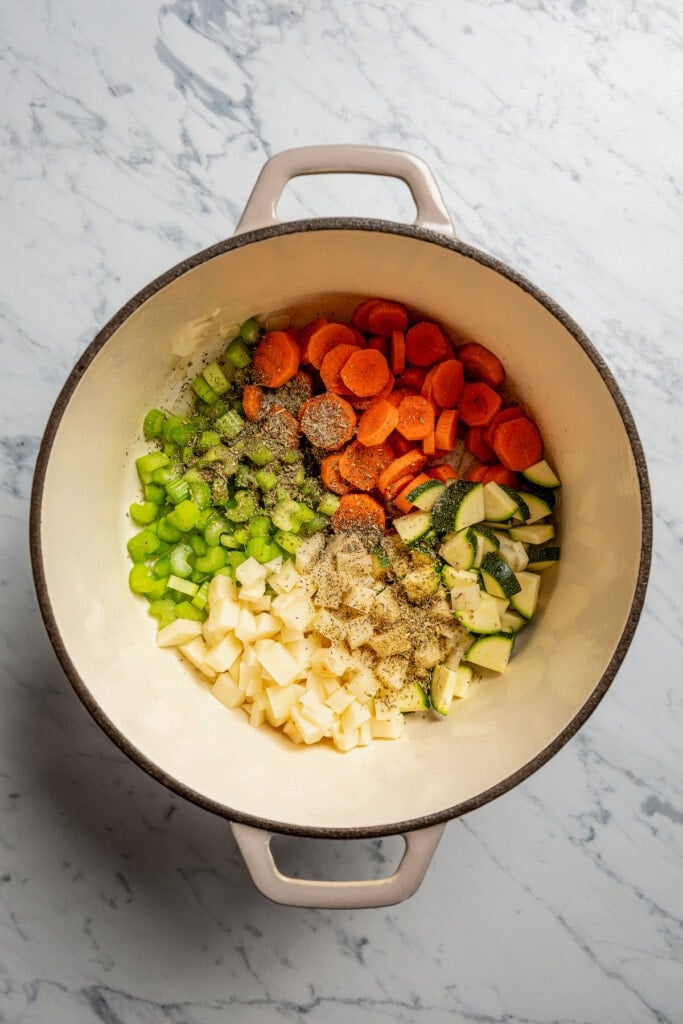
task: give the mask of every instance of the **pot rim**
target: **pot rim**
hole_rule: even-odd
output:
[[[177,795],[221,817],[275,833],[303,837],[335,839],[367,839],[405,833],[443,823],[483,806],[526,780],[556,754],[584,724],[604,697],[628,651],[641,614],[649,575],[652,550],[652,516],[651,493],[643,448],[630,409],[609,367],[582,329],[557,302],[519,273],[495,257],[457,239],[416,225],[366,218],[333,217],[291,221],[231,236],[179,262],[135,294],[100,330],[78,360],[59,393],[46,425],[36,461],[31,495],[29,527],[32,570],[40,611],[52,646],[65,673],[86,709],[117,747],[149,775]],[[490,788],[462,802],[429,815],[385,825],[344,828],[302,826],[274,821],[232,809],[206,796],[167,773],[142,753],[114,724],[95,701],[71,659],[63,641],[51,605],[43,560],[40,528],[43,491],[50,454],[63,415],[79,381],[97,354],[121,325],[148,299],[180,276],[215,257],[249,244],[284,235],[312,231],[337,231],[342,230],[381,232],[409,237],[450,249],[502,275],[532,296],[564,326],[591,361],[607,387],[621,417],[634,458],[640,489],[642,528],[638,576],[629,615],[610,661],[592,692],[569,723],[556,738],[519,769]]]

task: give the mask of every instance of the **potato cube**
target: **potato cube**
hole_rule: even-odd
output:
[[[340,687],[326,698],[325,702],[327,706],[331,708],[337,715],[341,715],[354,700],[355,696],[343,687]]]
[[[354,577],[372,576],[372,560],[370,554],[361,547],[359,551],[350,550],[342,551],[338,551],[336,555],[336,562],[337,570],[342,579],[348,579]]]
[[[268,581],[270,585],[278,594],[289,593],[296,587],[300,580],[300,576],[292,561],[287,561],[282,566],[279,571],[271,576]]]
[[[374,671],[370,669],[364,668],[355,672],[352,678],[347,684],[348,690],[364,702],[375,695],[379,687],[380,683],[378,678]]]
[[[301,575],[311,568],[321,553],[325,545],[325,538],[319,534],[315,535],[304,541],[297,549],[295,556],[295,567]]]
[[[379,661],[375,669],[376,674],[379,680],[385,685],[397,690],[401,688],[406,678],[408,667],[408,659],[400,656],[392,656]]]
[[[346,621],[346,627],[347,641],[350,648],[354,650],[366,643],[370,640],[373,634],[373,628],[371,622],[365,616],[356,616]]]
[[[341,715],[340,720],[342,730],[347,733],[357,730],[362,723],[369,720],[371,716],[370,709],[359,701],[354,699]]]
[[[256,604],[261,602],[265,595],[265,588],[266,586],[265,579],[260,579],[249,585],[241,588],[239,592],[239,600],[250,605]]]
[[[157,646],[164,647],[176,646],[188,643],[201,634],[202,630],[202,624],[188,619],[176,619],[157,633]]]
[[[372,740],[372,733],[371,720],[369,719],[359,725],[358,734],[358,746],[366,746],[370,744]]]
[[[205,664],[211,669],[218,673],[223,673],[227,672],[242,652],[242,643],[233,635],[229,635],[209,649],[204,658]]]
[[[265,713],[268,706],[267,700],[264,696],[260,696],[255,697],[251,705],[249,721],[252,726],[257,727],[263,724],[265,720]]]
[[[290,719],[283,727],[283,732],[289,737],[291,741],[298,745],[304,743],[300,732],[294,721]]]
[[[299,673],[299,665],[283,645],[278,642],[273,642],[268,649],[256,653],[259,662],[280,686],[285,686],[292,682]]]
[[[373,616],[377,618],[381,622],[390,624],[396,622],[400,616],[400,608],[393,594],[389,588],[385,588],[376,595],[373,602],[372,609]]]
[[[373,605],[376,595],[376,591],[373,586],[366,583],[355,583],[347,589],[344,599],[344,604],[354,611],[365,614],[369,612]]]
[[[385,658],[409,652],[411,648],[410,641],[401,627],[397,627],[386,632],[374,635],[369,642],[369,645],[376,654],[381,658]]]
[[[283,725],[289,717],[292,707],[303,693],[305,689],[299,684],[293,683],[285,687],[274,686],[266,687],[265,694],[268,704],[268,708],[266,712],[270,724],[276,727]]]
[[[413,654],[414,663],[417,669],[422,670],[426,670],[432,668],[440,662],[442,658],[442,652],[438,640],[434,638],[421,645]]]
[[[245,645],[251,643],[257,638],[256,623],[255,616],[251,610],[244,606],[239,609],[238,623],[235,627],[235,634]]]
[[[235,601],[237,596],[237,588],[235,582],[230,576],[219,574],[212,579],[209,585],[208,597],[209,605],[212,606],[217,602],[224,599]]]
[[[370,720],[371,731],[373,738],[396,739],[400,738],[404,731],[405,723],[403,716],[397,709],[393,709],[393,714],[382,719],[375,717]]]
[[[346,633],[346,628],[343,620],[326,609],[322,609],[316,616],[312,623],[313,628],[321,635],[330,641],[339,643],[345,639]]]
[[[292,708],[291,713],[291,717],[298,729],[304,743],[310,745],[318,742],[323,738],[324,730],[315,724],[303,714],[302,710],[296,703]]]
[[[226,673],[222,673],[216,680],[211,690],[212,695],[226,707],[231,709],[239,706],[245,701],[245,694],[230,675]]]
[[[237,626],[240,609],[238,602],[229,597],[219,599],[209,607],[209,614],[202,627],[202,631],[207,642],[211,645],[216,643]]]
[[[235,575],[237,579],[243,588],[248,588],[255,584],[265,581],[266,575],[266,571],[265,566],[256,561],[253,557],[249,557],[236,568]]]
[[[306,630],[316,615],[316,611],[309,597],[299,597],[291,594],[286,596],[285,603],[277,610],[277,614],[280,618],[285,628],[301,630]]]
[[[255,626],[258,639],[269,638],[276,636],[280,631],[280,621],[269,613],[263,612],[255,616]]]
[[[355,747],[359,745],[359,734],[358,729],[349,733],[346,733],[342,731],[333,734],[333,742],[336,748],[343,752],[347,752]]]
[[[178,648],[189,661],[199,670],[210,679],[215,679],[217,673],[204,662],[209,649],[201,636],[197,636],[186,644],[180,645]]]

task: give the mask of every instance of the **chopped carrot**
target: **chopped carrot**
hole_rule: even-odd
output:
[[[496,460],[496,455],[485,439],[483,427],[469,427],[466,434],[465,440],[465,444],[468,450],[482,463],[494,463]]]
[[[318,317],[312,321],[301,329],[297,340],[301,354],[301,363],[304,365],[310,365],[309,351],[310,337],[321,327],[329,322],[323,317]]]
[[[368,349],[354,351],[346,362],[341,372],[342,381],[354,394],[360,397],[374,396],[381,392],[391,378],[389,367],[385,356],[375,350]]]
[[[394,379],[390,374],[386,384],[378,394],[366,397],[359,397],[353,394],[349,395],[348,399],[355,409],[359,411],[366,411],[370,406],[374,402],[380,399],[387,398],[392,394]]]
[[[434,412],[430,403],[422,396],[406,396],[401,402],[398,408],[399,417],[396,430],[406,438],[410,440],[420,440],[434,433]]]
[[[381,490],[382,496],[388,501],[393,501],[398,494],[401,493],[406,486],[412,483],[413,478],[413,474],[407,474],[388,484],[384,490]]]
[[[394,374],[402,374],[405,370],[406,355],[405,342],[405,336],[402,330],[393,330],[391,336],[391,369]]]
[[[366,348],[381,352],[387,359],[389,354],[389,346],[386,338],[378,336],[370,336],[367,341]]]
[[[266,417],[263,421],[263,433],[267,436],[277,438],[280,443],[289,448],[297,447],[299,435],[299,421],[281,405],[273,405],[269,410]]]
[[[321,480],[327,489],[338,495],[343,495],[352,491],[352,487],[344,480],[339,471],[339,465],[340,453],[336,452],[327,456],[321,461],[320,470]]]
[[[425,473],[421,473],[409,481],[407,485],[392,499],[394,504],[402,513],[409,513],[414,507],[414,503],[407,500],[407,495],[421,484],[429,481],[430,477]]]
[[[387,399],[377,399],[362,414],[358,423],[357,438],[360,443],[366,446],[376,445],[385,442],[397,425],[399,417],[398,408]]]
[[[437,449],[447,451],[451,451],[455,445],[458,419],[458,414],[457,410],[447,409],[440,413],[435,429],[435,444]]]
[[[353,441],[340,455],[338,466],[340,474],[351,486],[355,491],[368,491],[376,489],[380,474],[394,461],[394,453],[388,444],[384,443],[368,447],[364,446],[357,441]]]
[[[422,439],[422,447],[425,455],[431,458],[436,454],[436,447],[434,427],[432,425],[432,428],[428,434]]]
[[[445,464],[427,468],[428,475],[432,478],[437,479],[445,483],[453,479],[458,479],[458,475],[454,469],[450,466]]]
[[[427,374],[426,370],[414,367],[410,367],[403,372],[396,382],[399,387],[409,387],[417,391],[421,391]]]
[[[276,388],[281,386],[291,379],[298,370],[300,361],[300,351],[297,343],[291,335],[284,331],[272,331],[263,335],[257,345],[252,358],[252,367],[254,382],[270,388]]]
[[[424,397],[431,401],[433,398],[433,382],[435,374],[439,364],[438,364],[427,371],[422,384],[421,391]]]
[[[502,364],[498,357],[487,348],[476,342],[468,342],[458,349],[458,357],[463,364],[465,373],[469,380],[484,382],[493,388],[499,388],[505,380],[505,372]]]
[[[428,367],[444,359],[448,353],[447,342],[440,328],[436,324],[425,321],[421,321],[410,328],[406,335],[406,360],[410,365],[420,367]]]
[[[414,445],[395,430],[389,437],[388,442],[393,449],[397,457],[405,454],[409,451],[413,450]]]
[[[248,384],[243,387],[242,400],[243,410],[245,415],[250,421],[255,422],[259,420],[262,410],[264,398],[263,389],[257,385]]]
[[[383,300],[377,302],[369,309],[367,317],[368,327],[372,333],[385,337],[389,337],[393,331],[405,331],[408,326],[408,317],[404,306],[394,301]]]
[[[331,322],[320,326],[311,336],[308,348],[308,357],[311,364],[319,370],[326,354],[332,349],[341,344],[348,344],[355,345],[355,336],[351,328],[344,324]]]
[[[335,451],[342,447],[352,436],[356,423],[356,415],[350,404],[339,396],[329,393],[324,393],[305,402],[302,406],[300,412],[301,429],[313,446],[328,450]]]
[[[491,481],[517,489],[519,486],[519,478],[517,474],[507,469],[503,465],[500,464],[488,467],[482,479],[483,484]]]
[[[495,415],[489,424],[484,428],[483,433],[485,442],[490,446],[492,446],[495,431],[500,424],[507,421],[524,415],[521,409],[516,406],[510,406],[500,410]]]
[[[355,326],[350,326],[356,340],[356,344],[361,348],[367,347],[367,340],[361,331]]]
[[[505,468],[514,471],[522,471],[541,460],[543,455],[543,443],[541,435],[535,424],[525,416],[513,419],[501,424],[497,429],[494,436],[493,449]]]
[[[351,394],[341,379],[340,372],[346,361],[353,352],[359,350],[356,345],[342,343],[334,347],[324,356],[319,372],[323,383],[329,392],[345,395]]]
[[[368,494],[362,494],[350,493],[341,497],[339,505],[332,517],[331,524],[334,530],[338,532],[356,530],[362,532],[370,530],[384,531],[386,523],[385,511],[379,503]]]
[[[502,403],[501,396],[487,384],[482,382],[465,384],[459,402],[460,419],[468,426],[477,426],[482,427],[488,424],[499,410]]]
[[[464,387],[464,371],[462,363],[455,359],[446,359],[436,365],[431,381],[432,397],[442,409],[455,409]]]
[[[426,456],[418,448],[414,448],[393,461],[380,475],[378,482],[379,490],[384,493],[388,485],[402,476],[409,474],[414,474],[421,470],[427,461]]]
[[[488,466],[477,465],[468,472],[467,477],[467,481],[478,482],[482,482],[489,468]]]
[[[383,300],[373,298],[361,302],[356,308],[352,317],[352,324],[362,332],[367,334],[370,330],[368,320],[369,313],[374,306]]]
[[[413,389],[409,388],[396,388],[388,395],[388,399],[397,409],[404,397],[413,396],[417,396],[419,393]]]

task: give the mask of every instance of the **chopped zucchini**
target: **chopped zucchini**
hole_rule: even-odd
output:
[[[391,702],[395,703],[401,713],[411,713],[419,711],[428,710],[430,706],[429,698],[423,687],[417,682],[408,682],[402,686],[400,690],[392,692],[388,697]]]
[[[536,572],[540,571],[553,566],[560,560],[560,548],[555,546],[543,546],[529,545],[527,549],[528,564],[528,568]]]
[[[415,543],[427,534],[431,527],[432,522],[430,513],[422,511],[416,511],[394,519],[393,524],[398,534],[406,545],[410,545]]]
[[[496,551],[499,546],[499,542],[491,530],[480,524],[469,528],[476,546],[476,551],[474,565],[477,568],[481,566],[482,560],[487,553]]]
[[[445,489],[445,485],[435,479],[431,479],[420,484],[406,495],[406,500],[422,511],[431,511],[437,500]]]
[[[492,635],[481,637],[474,642],[465,655],[466,660],[470,662],[499,673],[506,670],[513,646],[514,640],[512,636],[501,633],[497,633]]]
[[[541,582],[541,578],[537,573],[524,571],[514,574],[522,590],[510,597],[512,608],[520,614],[526,619],[532,618],[536,609]]]
[[[501,630],[506,633],[516,634],[527,624],[527,620],[517,612],[513,610],[507,609],[501,616]]]
[[[434,668],[431,685],[430,696],[432,708],[440,715],[444,717],[448,715],[450,706],[454,696],[458,680],[457,671],[447,668],[444,664],[439,664]]]
[[[510,538],[513,540],[535,545],[541,545],[546,543],[553,538],[555,533],[554,526],[551,524],[535,523],[537,524],[523,526],[511,527],[509,531]]]
[[[530,525],[540,520],[545,518],[553,512],[551,506],[547,501],[535,494],[527,492],[520,492],[520,496],[526,505],[530,514],[525,521],[519,512],[514,515],[515,520],[523,521]]]
[[[495,599],[485,591],[480,591],[480,600],[476,609],[459,609],[455,611],[456,618],[469,632],[480,634],[495,634],[499,632],[501,627],[499,611]]]
[[[531,482],[543,488],[554,489],[561,486],[560,480],[545,460],[542,460],[522,471],[522,475]]]
[[[530,511],[528,506],[518,491],[507,485],[501,485],[502,489],[510,498],[516,502],[517,508],[514,515],[526,523],[530,517]]]
[[[464,529],[484,519],[484,488],[482,484],[461,480],[455,480],[446,486],[434,505],[431,513],[432,523],[437,533],[447,533]]]
[[[468,570],[474,566],[477,550],[477,544],[474,536],[468,528],[457,533],[453,533],[446,536],[439,550],[439,556],[453,568]]]
[[[483,559],[481,567],[481,576],[487,593],[496,598],[510,598],[521,590],[521,586],[509,565],[496,552],[489,552]]]
[[[438,588],[440,580],[436,565],[432,563],[410,571],[402,578],[401,582],[409,601],[416,603],[423,601],[432,596]]]
[[[490,481],[483,486],[484,495],[485,515],[481,518],[493,523],[504,522],[512,518],[519,507],[519,502],[498,484],[494,481]]]

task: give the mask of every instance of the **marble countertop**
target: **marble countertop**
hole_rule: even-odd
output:
[[[0,1019],[6,1024],[217,1024],[224,1021],[401,1022],[493,1024],[675,1024],[683,1019],[683,788],[681,774],[681,441],[680,338],[683,325],[681,203],[682,27],[676,5],[666,2],[449,0],[338,0],[172,0],[162,3],[29,0],[6,8],[0,28],[0,330],[3,370],[0,380],[0,641],[2,701],[0,720]],[[283,148],[319,142],[354,142],[405,148],[423,156],[435,172],[461,238],[511,264],[559,301],[587,331],[613,370],[633,411],[649,462],[655,511],[655,553],[646,605],[635,640],[607,697],[577,736],[540,772],[504,797],[449,825],[424,883],[413,899],[393,909],[344,912],[287,909],[271,904],[252,887],[226,823],[175,797],[127,760],[88,717],[60,669],[41,625],[26,551],[28,500],[36,448],[52,404],[73,363],[101,325],[139,288],[178,260],[230,234],[264,159]],[[289,217],[340,213],[410,218],[410,206],[400,185],[330,180],[299,181],[288,190],[281,211]],[[312,872],[378,871],[397,854],[396,839],[353,845],[301,843],[280,855]]]

